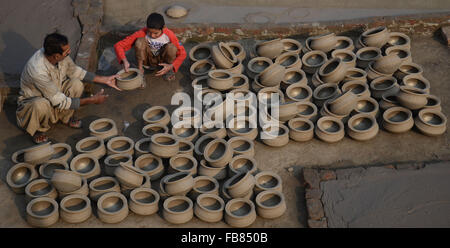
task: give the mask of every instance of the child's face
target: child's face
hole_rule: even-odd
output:
[[[148,28],[147,31],[148,36],[152,38],[153,39],[155,39],[161,36],[163,32],[162,30],[158,29]]]

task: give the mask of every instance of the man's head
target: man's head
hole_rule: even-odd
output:
[[[57,62],[61,61],[65,58],[70,54],[70,45],[69,45],[67,37],[56,32],[46,36],[44,40],[44,53],[47,57],[51,57]]]
[[[162,31],[165,25],[165,23],[164,19],[162,15],[157,13],[153,13],[149,15],[147,19],[147,33],[151,38],[155,39],[162,35],[163,31]]]

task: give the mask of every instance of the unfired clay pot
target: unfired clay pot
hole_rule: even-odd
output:
[[[358,96],[351,91],[348,91],[329,101],[329,110],[334,113],[338,115],[347,115],[356,107],[357,99],[358,101]]]
[[[366,97],[370,97],[371,93],[369,89],[369,85],[366,82],[357,80],[352,80],[354,81],[348,81],[341,86],[341,90],[345,93],[345,92],[350,91],[352,92],[360,98]]]
[[[319,50],[325,52],[325,53],[330,51],[334,49],[336,45],[337,41],[335,33],[331,33],[327,34],[309,37],[306,42],[307,42],[312,50]]]
[[[246,52],[242,45],[240,43],[236,42],[227,42],[226,44],[229,46],[236,56],[239,61],[244,61],[246,57]]]
[[[381,56],[381,51],[379,48],[375,47],[367,47],[359,49],[356,53],[357,61],[357,66],[364,69],[368,67],[371,62],[378,60]]]
[[[351,38],[344,36],[336,36],[336,44],[334,48],[335,51],[346,51],[353,52],[354,48],[355,49],[353,41]]]
[[[445,115],[438,110],[434,109],[423,108],[425,109],[420,110],[418,114],[414,119],[415,125],[423,134],[430,136],[437,136],[441,135],[446,132],[447,124],[447,119]]]
[[[365,83],[367,82],[367,75],[366,71],[359,68],[349,68],[351,69],[347,69],[346,74],[343,80],[342,79],[342,83],[345,83],[349,81],[353,81],[356,80],[361,81]]]
[[[304,118],[308,119],[312,121],[316,121],[317,120],[318,112],[316,105],[310,102],[300,102],[297,106],[299,112],[297,113],[296,117]]]
[[[300,84],[301,83],[294,83],[296,84],[291,84],[286,90],[286,95],[290,100],[298,102],[309,101],[311,100],[313,92],[311,88],[309,86]]]
[[[111,224],[118,223],[124,220],[128,216],[129,210],[127,201],[126,197],[122,194],[117,192],[110,192],[101,196],[97,202],[97,211],[99,219],[103,222]]]
[[[69,192],[59,191],[58,192],[58,199],[61,200],[65,197],[69,195],[78,194],[79,194],[83,195],[88,196],[89,192],[89,189],[87,180],[84,177],[82,180],[82,184],[80,188],[74,191]]]
[[[90,136],[92,137],[87,137],[82,139],[76,143],[76,148],[77,152],[82,153],[89,154],[98,159],[102,158],[106,153],[106,150],[103,139],[100,138],[95,136]]]
[[[196,90],[208,89],[209,88],[207,84],[207,80],[208,78],[207,74],[204,76],[196,77],[192,82],[191,84],[193,89]]]
[[[280,55],[283,51],[284,50],[284,46],[280,38],[276,39],[257,43],[255,47],[256,51],[259,56],[266,57],[270,59],[274,59]]]
[[[382,95],[384,94],[395,95],[399,92],[400,88],[395,77],[386,77],[382,76],[384,77],[379,77],[375,79],[370,83],[371,95],[376,99],[381,99]]]
[[[317,122],[315,130],[315,134],[316,134],[318,138],[326,142],[331,143],[337,142],[343,139],[345,134],[344,127],[342,121],[335,117],[329,116],[325,116],[320,118]]]
[[[289,130],[289,137],[293,140],[302,142],[310,140],[314,137],[314,126],[313,122],[308,119],[299,117],[289,120],[288,124]]]
[[[163,204],[163,218],[168,222],[174,224],[183,224],[189,221],[193,218],[194,211],[193,210],[193,203],[188,197],[184,196],[173,196],[166,199]]]
[[[273,126],[263,127],[261,135],[261,138],[264,144],[274,147],[281,147],[287,145],[289,141],[289,129],[284,125],[283,124],[279,124],[279,126]]]
[[[59,191],[63,191],[70,192],[80,188],[82,183],[82,177],[77,173],[73,171],[67,170],[56,169],[53,174],[51,180],[52,185]]]
[[[196,128],[200,127],[201,118],[201,114],[200,110],[195,107],[179,107],[173,111],[171,119],[172,121],[172,125],[178,127],[191,127],[191,126]]]
[[[398,80],[402,80],[403,78],[404,77],[408,75],[422,75],[423,71],[423,68],[419,65],[415,63],[411,62],[403,62],[399,67],[397,71],[394,74],[394,75]]]
[[[104,118],[100,118],[90,123],[89,127],[90,133],[91,136],[95,136],[104,140],[108,140],[108,139],[117,135],[118,135],[118,132],[116,124],[112,119]]]
[[[271,59],[264,57],[254,57],[256,58],[252,58],[248,63],[247,68],[247,73],[250,78],[254,79],[256,75],[259,75],[262,71],[274,63],[273,62]]]
[[[119,165],[125,165],[132,166],[133,164],[133,158],[131,155],[127,154],[114,154],[107,156],[104,160],[105,168],[104,166],[105,175],[114,176],[114,173],[116,169]]]
[[[79,154],[73,158],[70,164],[70,169],[78,174],[83,178],[84,178],[88,181],[90,181],[94,179],[100,175],[101,171],[98,159],[95,157],[89,154]]]
[[[167,126],[160,124],[146,124],[142,129],[142,131],[143,135],[150,138],[153,135],[159,133],[169,133]]]
[[[256,207],[256,211],[258,215],[263,218],[270,219],[277,218],[281,216],[285,213],[287,209],[284,194],[278,191],[272,191],[263,191],[257,195],[255,199]]]
[[[148,188],[137,188],[132,190],[130,194],[130,198],[129,207],[131,211],[139,215],[147,216],[156,213],[159,209],[158,205],[160,198],[159,194],[155,190]]]
[[[52,156],[51,160],[56,161],[62,161],[67,163],[68,161],[72,159],[72,155],[73,155],[71,146],[65,143],[55,143],[57,144],[53,144],[52,146],[54,150],[54,154]]]
[[[199,131],[200,131],[201,135],[205,135],[207,134],[211,136],[212,137],[221,139],[225,138],[227,134],[223,124],[221,122],[220,125],[221,126],[220,128],[215,125],[216,123],[215,121],[211,121],[207,123],[203,123],[203,124]]]
[[[411,110],[414,110],[419,109],[423,107],[427,104],[427,95],[428,95],[425,91],[418,89],[414,87],[406,86],[400,86],[400,90],[396,96],[399,103],[403,106]]]
[[[282,80],[280,85],[281,89],[286,90],[290,85],[295,84],[305,85],[306,86],[308,82],[305,72],[303,70],[296,68],[290,68],[285,70],[285,74],[283,80]]]
[[[162,158],[168,158],[173,156],[177,154],[179,150],[179,142],[175,136],[168,134],[156,134],[151,137],[152,142],[150,146],[150,150],[153,154]]]
[[[248,77],[246,75],[242,74],[235,74],[232,76],[233,80],[233,89],[246,89],[248,90],[250,86]]]
[[[194,207],[194,212],[197,217],[203,221],[211,223],[218,222],[222,220],[223,216],[223,212],[225,204],[222,198],[215,194],[202,194],[197,197],[195,206]]]
[[[140,156],[139,156],[135,161],[134,165],[150,177],[151,180],[156,180],[160,178],[164,173],[165,170],[163,164],[162,159],[152,154],[145,154]]]
[[[441,100],[436,96],[432,95],[428,95],[427,98],[427,103],[424,107],[424,108],[433,109],[440,111],[442,110],[441,104]]]
[[[139,69],[135,68],[129,68],[127,73],[124,69],[123,69],[118,72],[119,77],[117,78],[116,79],[117,83],[117,87],[123,90],[133,90],[142,87],[144,84],[144,78]]]
[[[245,137],[241,136],[237,136],[231,138],[227,141],[233,150],[234,155],[247,155],[253,157],[255,153],[254,148],[254,142],[251,140]]]
[[[58,221],[59,217],[59,210],[58,203],[54,199],[47,197],[40,197],[30,201],[27,205],[26,210],[26,220],[29,225],[36,227],[48,227],[54,224]]]
[[[380,26],[381,27],[377,27],[369,29],[362,33],[361,37],[364,44],[370,47],[376,47],[380,48],[386,44],[389,38],[389,32],[387,28],[383,26],[382,27]]]
[[[425,91],[428,95],[430,92],[430,82],[424,77],[421,75],[414,74],[403,77],[401,84],[402,85],[409,86]]]
[[[285,38],[287,39],[282,39],[281,41],[283,45],[284,49],[282,50],[285,52],[294,52],[298,54],[300,54],[302,50],[303,47],[301,43],[298,41],[294,39],[293,39]]]
[[[233,74],[241,74],[243,73],[245,68],[244,67],[241,61],[239,61],[235,63],[230,69],[225,69],[229,72]],[[234,86],[234,83],[233,84]]]
[[[388,74],[393,74],[399,67],[402,63],[403,61],[397,55],[392,53],[393,54],[385,55],[387,56],[382,56],[375,61],[373,65],[373,69],[381,73]]]
[[[412,58],[410,50],[403,47],[392,46],[392,47],[387,48],[385,51],[386,55],[396,54],[402,61],[402,63],[410,63],[412,62]]]
[[[112,138],[107,142],[106,147],[107,145],[107,151],[108,155],[115,154],[126,154],[133,155],[134,153],[134,147],[135,143],[134,142],[131,138],[124,136],[120,136]]]
[[[221,180],[226,178],[227,174],[227,168],[225,167],[220,168],[216,167],[213,167],[206,162],[207,161],[203,159],[200,161],[200,165],[198,168],[198,175],[203,176],[207,176],[215,178],[217,180]]]
[[[414,121],[412,117],[412,113],[410,110],[403,107],[392,107],[388,109],[383,113],[383,120],[382,124],[384,128],[385,129],[390,132],[395,133],[402,133],[408,131],[413,127],[414,123]]]
[[[263,85],[269,87],[279,85],[284,78],[285,72],[286,69],[281,65],[276,63],[274,63],[262,71],[259,75],[259,82]]]
[[[201,60],[197,61],[191,65],[190,69],[191,77],[195,79],[207,75],[209,71],[214,70],[215,70],[215,66],[213,62],[207,59],[203,59],[205,60]]]
[[[208,86],[211,88],[221,91],[227,90],[232,88],[234,82],[232,78],[232,73],[228,71],[216,69],[217,70],[212,70],[208,72]]]
[[[269,190],[274,191],[282,192],[282,181],[281,177],[277,174],[271,171],[262,171],[255,175],[255,185],[254,190],[256,194],[259,194],[260,192]]]
[[[327,57],[325,53],[321,51],[314,50],[304,54],[302,58],[302,64],[303,64],[302,68],[306,73],[313,74],[317,71],[318,71],[321,66],[327,61]]]
[[[75,194],[66,196],[61,200],[60,205],[60,215],[61,219],[68,223],[72,223],[74,224],[81,223],[89,219],[92,214],[91,201],[87,196],[79,194]]]
[[[279,64],[287,69],[290,68],[296,68],[300,69],[302,67],[302,63],[298,53],[294,52],[286,52],[282,54],[275,59],[275,63]]]
[[[253,140],[257,137],[258,133],[256,126],[254,127],[252,126],[257,124],[253,123],[251,119],[247,117],[244,118],[240,117],[235,117],[228,122],[228,126],[227,133],[230,138],[237,136],[243,136],[251,140]]]
[[[196,175],[197,173],[197,161],[193,156],[184,154],[178,154],[173,157],[170,158],[169,163],[169,170],[171,173],[182,172],[188,172],[192,174],[192,175]]]
[[[399,106],[399,104],[397,100],[396,101],[396,97],[397,96],[388,94],[384,94],[383,93],[382,98],[379,102],[379,107],[384,111],[389,108]]]
[[[189,57],[191,61],[195,62],[201,60],[205,60],[211,58],[211,46],[207,43],[201,43],[191,48],[189,52]]]
[[[343,64],[344,64],[347,69],[354,68],[356,67],[356,56],[352,51],[344,50],[336,50],[332,52],[332,58],[340,58]]]
[[[176,172],[178,173],[171,174],[165,177],[164,178],[164,187],[166,192],[170,195],[184,195],[190,191],[194,185],[194,183],[192,175],[190,172]]]
[[[130,187],[126,185],[121,185],[121,187],[120,192],[129,199],[131,191],[137,188],[151,188],[151,183],[150,178],[148,175],[144,174],[143,173],[144,177],[140,185],[141,186],[135,187]]]
[[[194,154],[194,148],[195,148],[193,143],[189,141],[184,140],[180,140],[179,143],[179,154],[185,154],[193,156]]]
[[[204,150],[204,157],[210,166],[217,167],[221,168],[226,166],[231,160],[233,156],[233,150],[229,145],[226,140],[222,139],[215,139],[207,144]]]
[[[252,173],[248,171],[244,173],[239,173],[230,178],[226,181],[225,180],[224,186],[231,197],[234,198],[244,197],[249,191],[253,189],[255,182],[254,176],[251,174]]]
[[[349,119],[347,123],[347,134],[352,138],[359,141],[364,141],[369,140],[375,137],[377,134],[379,130],[378,124],[374,116],[367,114],[356,114]]]
[[[26,149],[24,149],[24,160],[26,163],[33,164],[40,164],[45,162],[49,160],[52,156],[54,152],[54,150],[51,144],[51,142],[46,142],[46,143],[33,146]]]
[[[387,45],[391,46],[395,46],[402,47],[409,50],[410,48],[410,39],[406,34],[399,32],[390,32],[389,34],[389,38],[387,42]]]
[[[324,102],[329,99],[333,99],[340,95],[341,93],[340,89],[339,89],[337,84],[333,83],[327,83],[321,85],[314,90],[313,95],[314,101],[317,106],[323,106]]]
[[[182,122],[179,122],[173,126],[171,131],[173,135],[177,137],[180,140],[186,140],[191,141],[196,139],[198,135],[199,131],[198,128],[195,128],[191,126],[189,127],[182,125]]]
[[[93,201],[97,201],[103,194],[110,192],[119,192],[120,194],[120,186],[118,181],[113,177],[106,176],[108,177],[100,177],[94,180],[89,183],[89,196]]]
[[[57,161],[49,160],[49,161],[43,164],[39,167],[39,175],[43,178],[50,180],[52,177],[55,170],[58,169],[69,170],[69,165],[65,162],[61,161]]]
[[[256,219],[256,212],[254,203],[250,200],[242,198],[236,198],[228,201],[225,207],[225,219],[226,223],[233,227],[246,227],[251,225]]]
[[[212,58],[215,64],[218,68],[224,69],[228,69],[230,68],[238,61],[236,56],[233,51],[227,44],[223,42],[219,42],[219,44],[212,47]]]
[[[138,168],[132,166],[126,165],[122,165],[122,164],[118,167],[117,167],[114,173],[115,177],[117,178],[121,185],[124,185],[131,188],[135,188],[140,186],[141,185],[144,178],[143,171]]]
[[[25,188],[25,198],[26,202],[30,202],[32,200],[36,198],[43,197],[48,197],[54,199],[58,198],[58,193],[49,180],[45,179],[36,179],[28,183],[28,184]]]
[[[160,124],[164,126],[165,126],[170,122],[170,118],[168,110],[165,107],[161,106],[154,106],[144,111],[143,116],[144,121],[149,124]]]
[[[189,196],[194,202],[198,196],[202,194],[213,194],[218,195],[219,193],[219,185],[218,181],[214,178],[209,176],[198,176],[194,178],[194,185],[192,189],[189,193]]]
[[[257,171],[257,164],[256,160],[252,157],[247,155],[240,155],[233,157],[233,158],[228,165],[228,173],[229,177],[231,177],[237,174],[242,173],[251,172],[249,173],[255,174]]]
[[[367,79],[370,81],[372,81],[376,79],[376,78],[383,77],[390,77],[393,75],[391,74],[385,74],[377,71],[373,69],[373,65],[374,61],[370,62],[367,68],[366,67]]]
[[[20,163],[24,163],[24,152],[25,150],[23,149],[21,149],[13,153],[11,157],[11,161],[15,164]]]
[[[139,157],[139,156],[144,154],[148,154],[150,151],[151,138],[146,137],[148,138],[143,138],[139,140],[135,143],[134,150],[135,150],[134,155],[135,157]]]
[[[371,115],[376,118],[378,117],[379,111],[379,105],[377,101],[373,98],[369,97],[364,97],[357,100],[356,106],[354,110],[354,113],[359,114],[357,113],[362,113]]]
[[[12,190],[16,193],[18,194],[22,194],[25,192],[25,188],[30,182],[38,177],[38,175],[35,169],[31,164],[23,163],[18,163],[20,164],[16,164],[9,169],[7,173],[6,178],[7,183]]]

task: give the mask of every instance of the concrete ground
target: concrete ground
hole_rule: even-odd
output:
[[[259,217],[251,227],[306,227],[307,220],[303,185],[300,174],[303,167],[340,168],[378,165],[402,162],[450,161],[449,132],[439,137],[427,137],[414,130],[401,134],[392,134],[381,130],[377,137],[367,142],[358,142],[347,137],[335,144],[329,144],[316,139],[303,143],[290,141],[287,146],[280,148],[271,148],[258,141],[255,145],[255,156],[260,170],[270,170],[279,174],[283,181],[283,191],[286,197],[288,210],[281,218],[274,220],[265,220]],[[189,63],[187,59],[178,73],[176,82],[166,82],[150,74],[146,75],[147,89],[124,92],[118,92],[109,88],[105,89],[110,96],[105,104],[85,106],[76,115],[83,120],[85,127],[81,130],[73,130],[59,123],[47,133],[53,138],[54,142],[66,142],[74,148],[77,141],[88,136],[88,124],[97,118],[104,117],[113,119],[121,130],[124,126],[122,121],[127,121],[131,124],[123,134],[136,141],[142,137],[141,130],[144,125],[141,115],[150,106],[160,105],[167,106],[170,112],[178,106],[170,106],[171,95],[177,91],[191,92],[191,80],[189,76]],[[13,165],[10,158],[14,151],[33,145],[29,137],[15,125],[15,105],[6,105],[0,115],[0,196],[3,200],[0,204],[0,227],[28,227],[25,218],[25,203],[23,195],[17,195],[10,190],[6,183],[6,172]],[[424,67],[424,76],[431,81],[431,93],[439,97],[445,114],[450,113],[449,104],[450,88],[447,82],[450,81],[450,75],[446,72],[450,66],[450,50],[438,40],[431,37],[411,36],[413,60]],[[70,225],[60,220],[54,227],[229,227],[223,222],[208,224],[195,218],[186,224],[180,225],[170,225],[162,219],[161,214],[145,217],[141,217],[131,213],[123,222],[113,225],[106,225],[93,216],[87,221],[78,225]],[[255,40],[242,40],[242,44],[247,48],[252,46]],[[187,50],[195,44],[185,44]]]

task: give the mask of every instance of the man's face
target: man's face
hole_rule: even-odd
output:
[[[161,36],[163,32],[161,31],[163,30],[158,29],[148,28],[147,31],[148,36],[152,38],[153,39],[155,39]]]
[[[69,44],[65,45],[64,45],[60,48],[62,48],[63,52],[62,54],[55,54],[55,58],[57,61],[57,62],[61,61],[66,58],[66,57],[70,55],[71,49]]]

